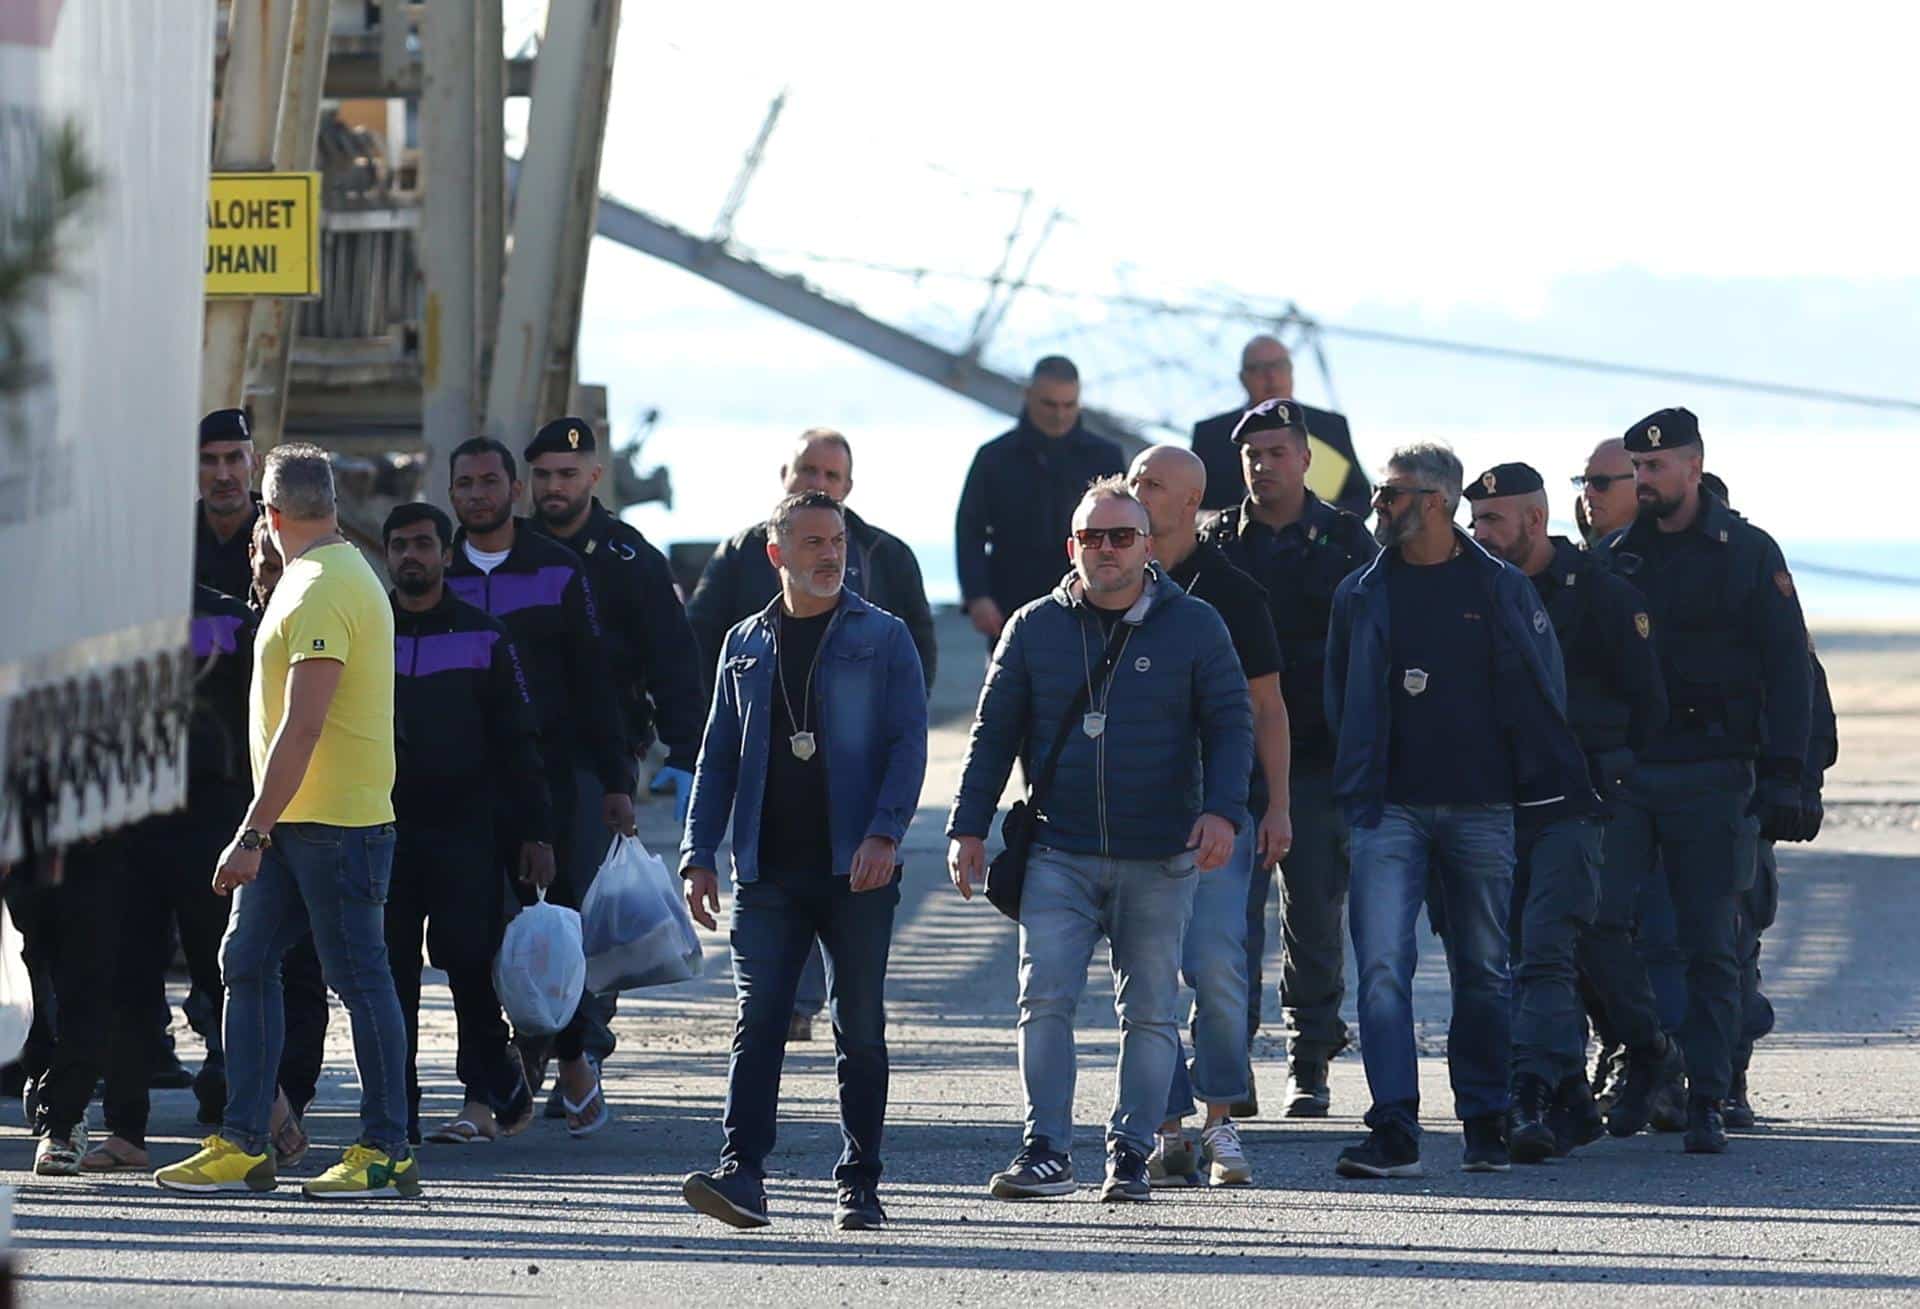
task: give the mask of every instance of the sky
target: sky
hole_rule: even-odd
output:
[[[1920,110],[1920,8],[1883,5],[1354,6],[1190,3],[1182,6],[765,4],[625,8],[601,180],[604,191],[699,233],[709,230],[771,98],[785,87],[788,102],[734,230],[743,249],[952,347],[964,341],[1026,191],[1032,191],[1012,266],[1033,256],[1033,280],[1090,298],[1023,293],[988,348],[988,361],[1015,372],[1054,348],[1074,353],[1088,375],[1087,400],[1181,425],[1230,405],[1244,324],[1116,309],[1097,298],[1121,292],[1189,304],[1294,302],[1325,321],[1920,400],[1912,362],[1920,353],[1920,172],[1909,164]],[[592,253],[582,333],[582,377],[608,384],[616,435],[647,407],[662,413],[643,460],[672,466],[677,508],[635,511],[650,537],[717,536],[762,511],[745,487],[762,474],[766,499],[790,434],[815,422],[842,427],[857,443],[855,506],[916,544],[945,541],[966,460],[1005,420],[603,239]],[[1906,485],[1920,480],[1920,416],[1442,356],[1328,337],[1330,379],[1301,361],[1301,398],[1338,401],[1371,465],[1398,441],[1435,435],[1455,442],[1467,464],[1531,457],[1561,486],[1593,443],[1667,403],[1693,407],[1742,508],[1785,541],[1920,543],[1920,524],[1856,498],[1859,471]],[[510,36],[537,27],[541,5],[509,2]],[[930,270],[919,279],[861,269],[848,260]]]

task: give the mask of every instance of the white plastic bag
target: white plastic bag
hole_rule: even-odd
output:
[[[586,977],[586,963],[582,945],[581,915],[573,909],[546,903],[543,891],[537,904],[525,908],[508,924],[492,972],[498,998],[518,1035],[549,1035],[565,1028],[579,1006]]]
[[[33,1020],[33,1003],[31,979],[23,958],[23,940],[12,919],[10,912],[0,905],[0,1063],[9,1063],[17,1059],[23,1047]],[[32,874],[23,872],[14,875],[26,876]]]
[[[622,836],[613,841],[582,906],[588,989],[601,995],[627,989],[668,984],[690,979],[700,972],[702,950],[682,894],[681,880],[635,838]]]

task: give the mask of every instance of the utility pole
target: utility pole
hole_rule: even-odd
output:
[[[420,256],[425,289],[422,329],[423,436],[428,456],[427,494],[444,504],[452,449],[477,431],[476,295],[477,291],[476,226],[476,15],[465,0],[438,0],[421,19],[425,77],[420,113],[424,176]]]

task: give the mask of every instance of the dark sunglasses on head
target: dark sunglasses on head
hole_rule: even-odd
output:
[[[1384,505],[1392,505],[1403,495],[1436,492],[1436,488],[1413,486],[1397,486],[1383,483],[1375,489],[1374,502]]]
[[[1126,549],[1132,547],[1141,534],[1141,529],[1134,527],[1115,527],[1105,529],[1087,528],[1074,531],[1073,536],[1082,549],[1100,548],[1104,542],[1109,542],[1114,549]]]
[[[1584,490],[1590,487],[1600,493],[1605,494],[1615,483],[1634,480],[1634,473],[1604,474],[1574,476],[1570,481],[1576,489]]]

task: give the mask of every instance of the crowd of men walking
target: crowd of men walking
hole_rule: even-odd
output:
[[[1254,1175],[1237,1124],[1262,1112],[1252,1061],[1276,882],[1287,1081],[1265,1112],[1325,1117],[1329,1063],[1346,1048],[1342,923],[1351,923],[1369,1135],[1337,1158],[1345,1177],[1417,1177],[1423,1166],[1411,992],[1421,908],[1443,942],[1454,996],[1448,1058],[1467,1171],[1500,1171],[1655,1126],[1710,1154],[1752,1118],[1747,1061],[1771,1023],[1757,961],[1778,894],[1772,842],[1812,840],[1837,734],[1789,571],[1774,541],[1731,509],[1690,411],[1663,409],[1599,446],[1576,483],[1582,542],[1549,535],[1547,479],[1519,461],[1468,476],[1444,445],[1405,446],[1370,487],[1343,418],[1294,402],[1286,348],[1263,335],[1242,354],[1246,404],[1132,460],[1081,424],[1078,370],[1057,355],[1036,365],[1019,426],[979,450],[958,503],[956,542],[964,610],[992,651],[946,833],[951,881],[1019,922],[1018,1046],[1025,1118],[1019,1150],[988,1188],[1007,1201],[1073,1192],[1074,1017],[1098,943],[1109,948],[1121,1037],[1101,1199],[1146,1200],[1155,1186],[1248,1184]],[[838,1227],[883,1227],[879,1190],[888,1078],[884,985],[906,832],[921,799],[937,647],[913,551],[849,510],[854,451],[840,432],[810,428],[779,471],[780,503],[717,550],[684,607],[663,555],[596,501],[597,437],[579,418],[552,421],[521,452],[484,437],[459,445],[445,471],[453,515],[421,501],[392,510],[380,538],[391,590],[341,532],[326,453],[284,443],[259,460],[240,410],[201,423],[193,649],[206,663],[194,697],[188,807],[64,852],[57,875],[17,870],[4,886],[36,984],[36,1029],[19,1066],[41,1175],[150,1170],[148,1088],[179,1083],[164,982],[176,939],[193,983],[186,1010],[208,1053],[191,1082],[208,1135],[199,1151],[154,1173],[173,1192],[269,1191],[304,1156],[332,989],[347,1010],[362,1093],[359,1137],[303,1191],[318,1200],[419,1195],[418,1145],[466,1146],[524,1132],[541,1108],[579,1139],[605,1129],[615,996],[594,995],[550,1038],[511,1032],[491,975],[505,923],[536,896],[578,908],[613,835],[634,833],[639,759],[665,748],[653,785],[685,818],[680,867],[690,916],[715,929],[729,848],[735,1020],[718,1166],[685,1179],[687,1203],[736,1227],[763,1227],[783,1052],[829,1004],[845,1147],[834,1170]],[[416,1066],[423,948],[449,980],[464,1101],[445,1122],[424,1122]],[[1026,788],[989,853],[998,802],[1017,762]],[[88,1137],[88,1105],[103,1078],[104,1139]]]

